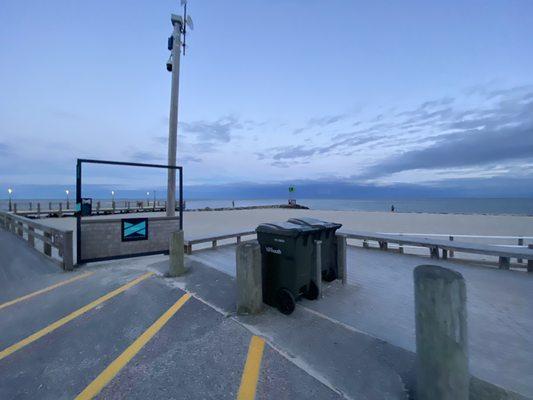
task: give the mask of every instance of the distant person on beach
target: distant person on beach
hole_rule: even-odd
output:
[[[391,212],[395,212],[395,206],[393,205],[391,205]]]

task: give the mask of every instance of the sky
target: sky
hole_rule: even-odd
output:
[[[426,195],[533,196],[533,1],[405,1],[189,0],[188,9],[196,25],[187,35],[187,51],[181,63],[178,145],[178,164],[183,165],[187,191],[207,197],[227,193],[266,197],[293,183],[314,193],[343,197],[373,193]],[[8,186],[29,196],[38,192],[53,196],[55,191],[74,186],[76,157],[166,164],[171,75],[164,66],[168,57],[167,38],[171,33],[170,12],[181,13],[179,1],[140,1],[2,0],[0,8],[0,197],[7,197]],[[85,183],[96,188],[161,189],[166,181],[164,173],[94,167],[85,170]]]

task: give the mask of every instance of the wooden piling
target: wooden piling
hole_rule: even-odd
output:
[[[414,273],[415,300],[416,342],[417,363],[416,368],[417,382],[416,399],[444,400],[468,400],[470,376],[468,366],[466,291],[464,279],[460,273],[441,267],[429,265],[422,265],[415,268]]]

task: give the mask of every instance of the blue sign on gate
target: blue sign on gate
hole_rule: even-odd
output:
[[[148,218],[132,218],[130,219],[121,219],[122,225],[122,241],[129,241],[148,240]]]

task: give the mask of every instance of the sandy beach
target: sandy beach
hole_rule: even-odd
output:
[[[419,233],[484,235],[491,236],[533,236],[533,217],[526,216],[441,214],[342,211],[302,210],[280,209],[258,209],[254,210],[184,212],[184,228],[186,237],[190,238],[255,229],[259,223],[268,222],[284,221],[289,218],[306,216],[343,224],[343,228],[353,230],[380,232]],[[75,229],[75,218],[48,218],[40,220],[45,224],[64,229]],[[109,218],[134,217],[133,213],[126,216],[110,215],[102,218]],[[134,214],[136,215],[151,216],[162,215],[161,213]]]

